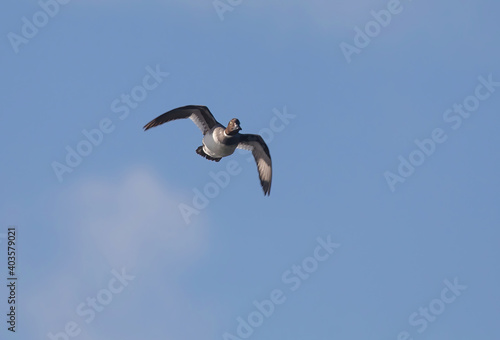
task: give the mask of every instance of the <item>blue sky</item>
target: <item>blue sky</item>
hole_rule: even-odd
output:
[[[499,4],[495,1],[347,1],[220,1],[218,13],[212,0],[167,1],[55,1],[5,2],[0,12],[2,40],[0,144],[1,155],[0,244],[4,268],[7,226],[18,226],[18,295],[16,336],[20,339],[386,339],[498,339],[500,247],[498,123],[500,92]],[[247,161],[249,154],[240,151],[216,164],[195,154],[202,135],[191,121],[176,121],[145,132],[142,126],[165,111],[188,104],[207,105],[222,124],[237,116],[245,133],[263,133],[273,158],[273,183],[270,197],[263,197],[254,163]],[[5,320],[8,307],[5,272],[2,268],[0,312]],[[193,207],[194,192],[206,190],[215,189],[202,207]],[[178,208],[184,204],[197,210],[187,221]],[[13,337],[2,320],[1,338]],[[349,44],[357,52],[346,55],[341,47]],[[218,186],[213,174],[230,180]],[[57,176],[54,163],[66,169]],[[67,156],[70,149],[85,155]]]

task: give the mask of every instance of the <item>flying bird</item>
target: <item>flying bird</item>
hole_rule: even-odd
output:
[[[256,134],[240,134],[240,121],[235,118],[231,119],[226,128],[216,120],[209,109],[205,106],[193,105],[188,105],[171,110],[157,117],[144,126],[144,131],[173,120],[189,118],[196,124],[203,134],[202,145],[196,149],[196,153],[211,161],[219,162],[222,158],[233,154],[236,148],[250,150],[254,156],[257,167],[262,188],[265,196],[270,194],[272,175],[272,163],[269,150],[265,142],[261,136]]]

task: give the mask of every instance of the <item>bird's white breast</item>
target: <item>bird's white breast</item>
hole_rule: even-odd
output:
[[[212,133],[208,133],[204,136],[203,140],[204,148],[203,147],[204,152],[208,154],[209,156],[218,158],[228,156],[234,153],[235,149],[236,149],[236,145],[228,145],[224,144],[215,137],[214,138],[214,134],[217,135],[217,129]]]

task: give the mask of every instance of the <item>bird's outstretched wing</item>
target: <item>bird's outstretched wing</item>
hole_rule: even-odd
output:
[[[174,109],[163,114],[154,119],[144,126],[144,130],[147,130],[151,128],[173,120],[189,118],[195,123],[204,135],[208,131],[214,126],[218,123],[213,116],[210,111],[206,106],[193,105],[189,105]]]
[[[272,163],[270,153],[268,148],[264,140],[260,135],[248,134],[241,134],[240,141],[237,147],[241,149],[251,150],[256,162],[259,174],[260,181],[265,195],[269,195],[270,193],[272,177]]]

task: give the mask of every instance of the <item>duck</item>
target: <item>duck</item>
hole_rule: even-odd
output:
[[[202,145],[195,150],[197,154],[211,161],[218,162],[223,158],[232,155],[236,149],[242,149],[251,151],[256,163],[261,186],[265,195],[270,196],[272,177],[272,163],[269,149],[262,137],[257,134],[240,134],[241,128],[239,119],[235,118],[231,119],[226,127],[218,122],[210,111],[207,106],[195,105],[188,105],[173,109],[159,116],[152,120],[143,127],[145,131],[165,123],[176,120],[188,118],[196,124],[203,134]]]

